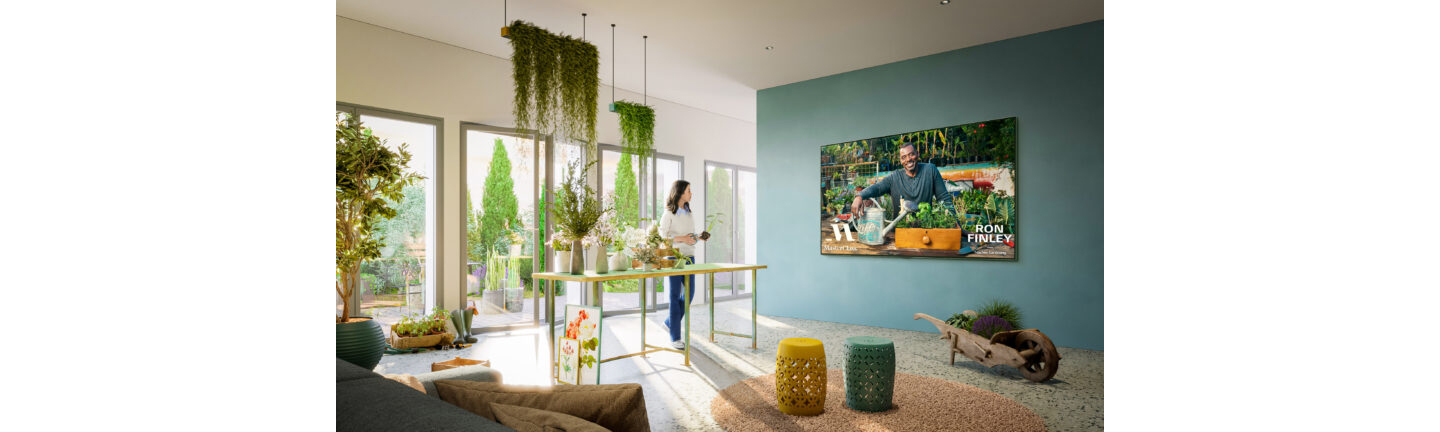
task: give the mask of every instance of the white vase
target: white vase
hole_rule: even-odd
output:
[[[630,259],[623,253],[616,253],[610,257],[609,261],[610,271],[623,271],[629,269]]]
[[[560,273],[570,272],[571,255],[571,251],[555,251],[555,272]]]
[[[594,272],[597,271],[596,264],[596,259],[599,251],[597,246],[586,246],[584,249],[584,261],[586,268],[585,270]]]

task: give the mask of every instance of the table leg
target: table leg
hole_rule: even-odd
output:
[[[757,349],[758,345],[758,326],[757,322],[758,300],[758,269],[752,269],[752,350]]]
[[[715,312],[714,301],[715,297],[714,292],[714,273],[709,273],[708,278],[709,294],[708,298],[710,302],[709,304],[710,316],[710,327],[709,338],[711,343],[715,343]]]
[[[640,285],[639,290],[640,297],[641,331],[641,338],[642,342],[641,347],[642,352],[647,350],[646,339],[646,286],[647,284],[645,279],[639,279],[638,281]],[[642,353],[641,358],[647,357],[648,356]]]
[[[555,343],[556,339],[555,331],[554,294],[556,281],[550,280],[542,280],[546,286],[545,292],[546,300],[546,312],[549,330],[548,333],[548,350],[550,354],[550,373],[552,382],[558,375],[556,356],[556,347]]]
[[[693,300],[693,294],[690,290],[688,281],[690,278],[681,275],[682,284],[681,293],[685,300],[685,343],[684,366],[690,366],[690,325],[692,315],[690,306]]]

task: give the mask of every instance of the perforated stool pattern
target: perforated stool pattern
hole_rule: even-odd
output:
[[[776,362],[776,390],[779,410],[785,414],[796,415],[817,415],[823,412],[825,402],[827,378],[826,360],[822,342],[812,338],[788,338],[780,341]]]
[[[846,339],[845,346],[846,352],[844,370],[846,405],[851,409],[859,411],[875,412],[888,410],[892,407],[895,371],[895,354],[893,342],[889,339],[869,336],[858,336]]]

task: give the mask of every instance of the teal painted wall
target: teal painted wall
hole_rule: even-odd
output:
[[[1026,326],[1041,329],[1059,346],[1104,350],[1104,308],[1103,21],[1099,21],[762,90],[757,93],[757,170],[762,186],[759,191],[758,259],[771,268],[761,271],[759,285],[760,314],[933,332],[931,323],[911,319],[914,313],[923,312],[943,319],[993,298],[1010,300],[1023,310]],[[819,147],[829,144],[1013,116],[1018,117],[1019,161],[1018,185],[1019,261],[1008,262],[914,258],[820,255],[819,220]]]

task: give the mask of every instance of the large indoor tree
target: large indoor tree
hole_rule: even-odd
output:
[[[425,177],[410,171],[408,167],[411,155],[403,143],[393,150],[370,129],[364,127],[358,117],[346,114],[337,114],[336,135],[336,268],[339,276],[336,282],[336,292],[344,303],[341,315],[336,317],[337,324],[349,321],[352,297],[363,262],[381,257],[382,239],[375,235],[376,226],[398,214],[394,204],[403,200],[405,186],[413,185]]]

